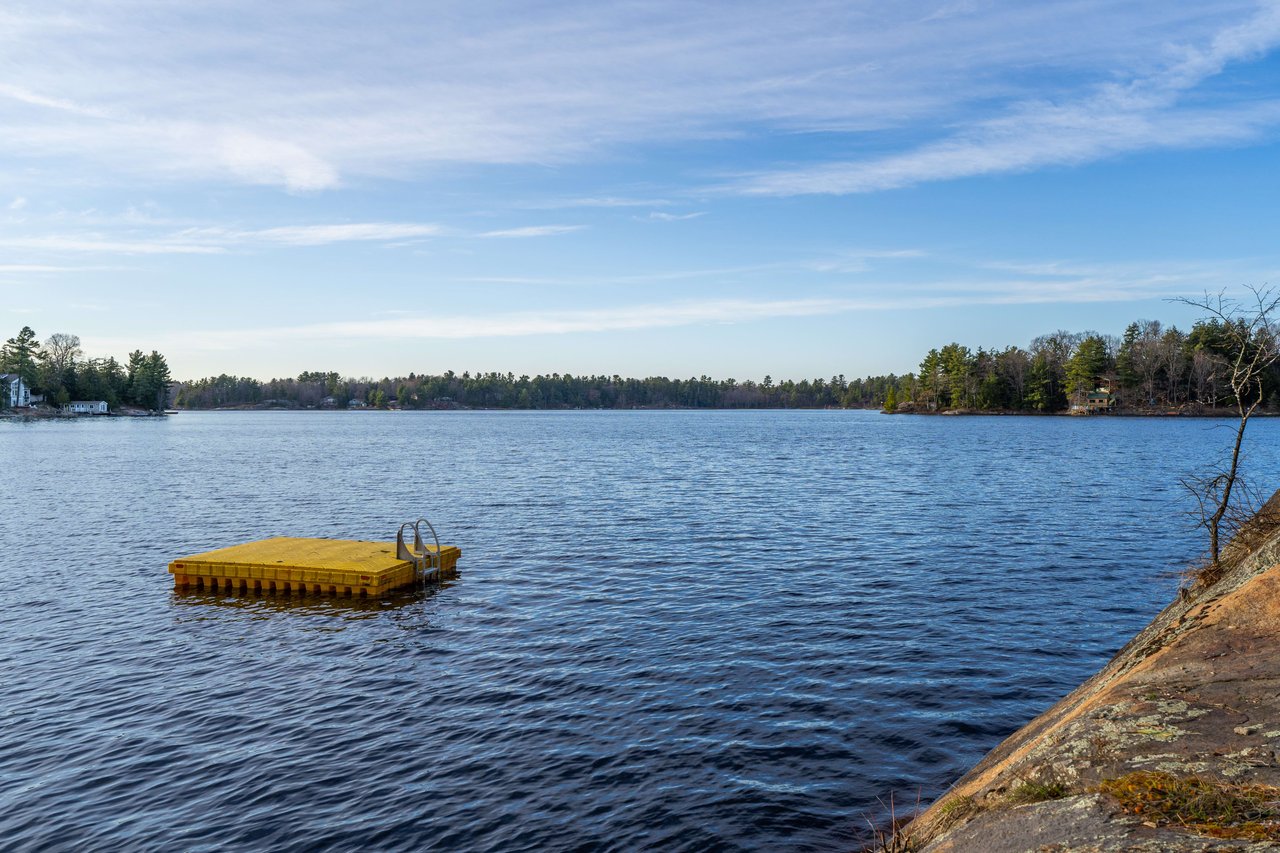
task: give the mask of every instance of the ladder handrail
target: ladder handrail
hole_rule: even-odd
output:
[[[413,526],[420,550],[427,551],[422,542],[420,525],[425,523],[430,531],[435,544],[435,550],[434,555],[429,555],[429,561],[428,566],[435,569],[438,578],[442,569],[442,547],[437,533],[431,522],[424,517],[419,517]],[[424,588],[427,580],[427,575],[424,571],[423,578]]]
[[[426,524],[432,535],[435,545],[435,559],[438,563],[442,547],[437,533],[431,522],[424,517],[420,517],[413,523],[417,543],[419,548],[423,548],[421,533],[419,526],[421,524]]]
[[[419,517],[416,521],[402,523],[397,532],[397,558],[411,562],[425,585],[433,569],[438,576],[442,567],[442,547],[437,533],[431,522],[424,517]],[[433,538],[435,547],[434,553],[424,544],[421,527],[425,523]],[[405,529],[413,530],[413,541],[410,546],[404,542]]]
[[[415,562],[415,564],[421,560],[424,555],[421,539],[412,523],[406,522],[401,524],[397,532],[396,542],[398,559]],[[404,534],[406,527],[414,531],[414,540],[412,545],[405,545]]]

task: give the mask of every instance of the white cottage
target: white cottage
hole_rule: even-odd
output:
[[[2,373],[0,377],[0,401],[8,408],[26,407],[31,405],[31,397],[29,389],[19,374],[13,373]]]
[[[72,401],[67,408],[71,413],[78,414],[108,414],[108,408],[107,401]]]

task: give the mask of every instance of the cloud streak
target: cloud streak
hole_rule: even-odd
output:
[[[702,217],[706,215],[706,211],[700,211],[683,214],[676,214],[659,211],[655,211],[650,213],[647,219],[651,221],[672,222],[689,220]]]
[[[421,223],[370,222],[361,223],[284,226],[257,230],[237,231],[225,235],[230,243],[262,243],[289,246],[316,246],[336,243],[374,241],[399,241],[440,236],[448,231],[436,224]]]
[[[1079,304],[1133,301],[1183,292],[1197,294],[1203,285],[1197,275],[1175,270],[1141,276],[1122,269],[1112,274],[1101,268],[1082,276],[1022,277],[999,282],[942,280],[892,288],[882,284],[867,287],[869,292],[895,295],[822,295],[787,299],[751,298],[684,300],[594,308],[421,316],[397,311],[362,320],[305,324],[264,329],[185,330],[164,341],[189,350],[222,351],[284,341],[451,340],[551,336],[629,332],[704,325],[737,325],[762,321],[834,316],[858,312],[944,309],[971,306],[1025,305],[1042,303]],[[104,338],[93,342],[102,349],[117,348],[123,342]]]
[[[11,273],[54,273],[94,271],[98,269],[94,267],[82,267],[34,264],[0,264],[0,274]]]
[[[538,226],[528,226],[482,232],[475,236],[483,238],[515,238],[520,239],[553,236],[557,236],[583,230],[586,226],[578,225],[542,225]]]
[[[48,0],[39,13],[10,12],[0,30],[9,77],[0,87],[0,154],[37,170],[41,179],[242,183],[308,193],[348,186],[353,179],[414,178],[459,164],[573,165],[668,146],[815,132],[857,135],[886,131],[915,138],[928,127],[959,126],[953,138],[865,163],[756,176],[738,188],[753,193],[862,192],[963,175],[1086,159],[1162,142],[1180,123],[1165,119],[1171,92],[1185,92],[1229,63],[1271,49],[1273,4],[1247,21],[1253,5],[1243,0],[1208,0],[1195,4],[1082,2],[1034,4],[1001,0],[980,4],[814,2],[798,10],[762,0],[742,0],[727,17],[721,7],[657,0],[643,6],[547,4],[512,15],[458,0],[359,11],[292,0],[266,5],[230,0],[213,16],[181,4],[150,8],[147,16],[124,14],[113,3],[88,5]],[[1250,138],[1276,119],[1265,109],[1249,110],[1242,101],[1220,111],[1184,114],[1197,127],[1180,133],[1172,144],[1197,145]],[[631,205],[626,199],[587,195],[572,204]],[[1201,45],[1211,43],[1170,62],[1170,45]],[[1089,131],[1118,136],[1114,144],[1086,144]],[[1118,69],[1133,85],[1097,84]],[[1215,35],[1206,26],[1222,21],[1238,24]],[[1027,152],[1051,142],[1051,152],[1038,158]],[[1093,81],[1093,95],[1081,96],[1081,81]]]
[[[1280,44],[1280,4],[1267,3],[1249,22],[1217,32],[1205,48],[1186,47],[1178,60],[1158,71],[1123,84],[1104,83],[1086,97],[1064,103],[1040,101],[1022,102],[1009,115],[975,123],[946,138],[903,153],[860,161],[844,161],[754,175],[727,186],[728,191],[750,195],[855,194],[895,189],[926,182],[1005,172],[1022,172],[1045,166],[1074,165],[1147,148],[1179,148],[1241,143],[1259,138],[1263,131],[1280,123],[1280,98],[1216,108],[1179,108],[1179,101],[1205,80],[1222,72],[1230,63],[1255,60]]]
[[[122,239],[90,236],[60,235],[43,235],[23,237],[0,238],[0,247],[57,254],[68,253],[139,255],[186,254],[206,255],[223,253],[225,249],[220,246],[187,241]]]
[[[73,252],[78,253],[144,255],[222,254],[236,249],[253,248],[306,248],[348,243],[378,243],[401,245],[431,238],[527,239],[558,236],[582,230],[584,225],[537,225],[479,232],[470,232],[433,223],[385,222],[364,222],[281,226],[258,229],[240,229],[224,227],[193,227],[174,232],[141,237],[134,230],[123,236],[113,236],[98,232],[86,234],[43,234],[0,238],[0,247],[12,249],[51,253]]]

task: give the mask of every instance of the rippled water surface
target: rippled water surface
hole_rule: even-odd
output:
[[[369,413],[186,413],[166,419],[0,424],[0,847],[154,850],[850,849],[882,796],[931,798],[1002,738],[1093,672],[1171,597],[1169,573],[1195,552],[1176,478],[1203,465],[1228,439],[1211,421],[1041,418],[892,418],[864,412]],[[367,601],[174,594],[165,565],[178,556],[272,535],[391,538],[398,522],[426,513],[463,553],[460,577],[426,594]],[[1280,486],[1279,420],[1251,425],[1252,467],[1260,485]]]

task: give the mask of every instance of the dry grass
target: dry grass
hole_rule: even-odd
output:
[[[913,853],[917,848],[915,841],[902,827],[882,830],[878,829],[873,832],[873,839],[870,845],[863,848],[864,853]]]
[[[1258,509],[1234,527],[1231,539],[1225,549],[1225,558],[1234,562],[1242,560],[1258,548],[1280,528],[1280,491],[1262,504],[1256,497],[1248,501],[1247,505]]]
[[[1277,531],[1280,527],[1280,491],[1264,503],[1256,493],[1241,484],[1240,491],[1243,496],[1239,505],[1233,507],[1223,521],[1223,532],[1229,539],[1218,562],[1214,563],[1208,555],[1189,567],[1183,574],[1185,584],[1192,589],[1206,589],[1213,586],[1231,569],[1238,565]]]
[[[943,801],[939,807],[939,826],[944,827],[949,827],[968,819],[976,815],[984,809],[972,796],[955,796]]]
[[[1239,565],[1280,529],[1280,491],[1275,494],[1264,504],[1242,484],[1240,491],[1247,496],[1222,519],[1222,533],[1229,538],[1216,565],[1210,556],[1205,555],[1181,572],[1185,590],[1208,589],[1232,569]]]
[[[911,821],[921,808],[918,794],[915,810],[905,815],[897,814],[894,798],[891,794],[887,806],[888,816],[887,821],[875,822],[868,817],[867,821],[871,829],[870,841],[862,847],[862,853],[913,853],[919,846],[908,830]],[[881,800],[881,806],[886,806]]]
[[[1240,785],[1199,777],[1179,778],[1167,773],[1141,771],[1101,782],[1099,790],[1117,799],[1125,811],[1152,825],[1176,828],[1216,838],[1261,841],[1280,841],[1280,788],[1262,785]]]

